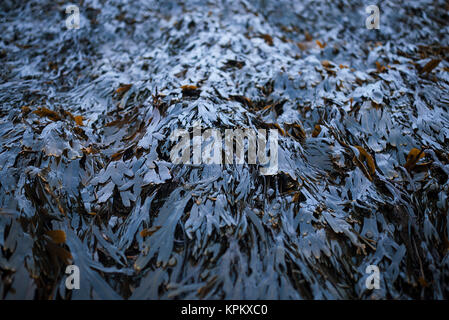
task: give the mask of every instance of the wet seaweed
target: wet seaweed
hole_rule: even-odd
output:
[[[447,1],[382,1],[380,30],[365,29],[367,1],[244,1],[164,1],[88,0],[77,2],[81,13],[81,29],[66,30],[65,2],[32,0],[23,2],[3,1],[0,5],[0,179],[0,299],[430,299],[447,299],[449,294],[449,112],[449,22]],[[171,133],[178,128],[191,132],[195,122],[205,128],[253,128],[279,130],[279,170],[276,175],[262,176],[257,165],[237,164],[183,166],[170,163]],[[81,269],[80,290],[67,290],[65,268],[72,263]],[[377,265],[381,271],[381,289],[366,290],[366,266]]]

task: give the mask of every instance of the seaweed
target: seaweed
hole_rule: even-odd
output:
[[[73,3],[81,9],[80,29],[66,29],[65,3],[31,0],[23,2],[1,1],[0,12],[0,299],[447,299],[449,295],[449,199],[449,49],[447,0],[382,1],[380,30],[370,30],[365,27],[367,1],[258,1],[165,1],[87,0]],[[278,129],[278,172],[263,176],[258,165],[245,163],[181,165],[170,162],[171,134],[179,129],[191,134],[199,124],[203,129]],[[377,265],[381,273],[381,289],[367,290],[365,283],[369,265]],[[81,278],[79,291],[65,287],[67,265],[79,266]]]

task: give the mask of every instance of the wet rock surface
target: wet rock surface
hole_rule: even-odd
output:
[[[449,289],[449,199],[449,32],[448,1],[383,1],[380,7],[380,30],[368,30],[365,26],[367,1],[188,1],[82,1],[74,4],[80,6],[81,28],[67,31],[64,1],[8,1],[0,3],[0,291],[1,299],[33,298],[92,299],[384,299],[448,299]],[[172,165],[170,134],[177,129],[191,130],[195,122],[206,128],[231,129],[242,128],[279,130],[279,169],[276,175],[262,176],[257,165]],[[80,290],[67,290],[65,268],[72,264],[80,267]],[[381,273],[380,289],[366,290],[367,266],[377,265]]]

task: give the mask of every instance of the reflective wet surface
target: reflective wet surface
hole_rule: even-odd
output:
[[[448,219],[449,169],[449,22],[447,1],[384,1],[380,6],[379,29],[366,29],[368,1],[188,1],[79,1],[80,29],[66,29],[66,3],[59,1],[28,1],[24,3],[4,0],[0,7],[0,299],[424,299],[447,299],[449,290]],[[278,173],[264,176],[256,164],[195,165],[174,165],[170,159],[170,134],[178,128],[191,132],[198,122],[205,129],[278,129]],[[66,266],[75,264],[80,270],[80,290],[66,289]],[[379,267],[380,287],[372,290],[366,287],[368,265]]]

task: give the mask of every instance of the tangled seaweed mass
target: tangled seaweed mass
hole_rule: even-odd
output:
[[[21,1],[3,0],[0,5],[0,293],[1,299],[435,299],[449,298],[449,112],[449,2],[443,0],[381,1],[379,30],[365,27],[367,1],[296,1],[202,0],[186,2],[168,1],[87,0],[76,2],[80,12],[80,29],[66,29],[66,1],[39,0]],[[177,129],[190,130],[199,121],[204,128],[233,129],[278,129],[278,173],[262,176],[257,164],[175,165],[170,160],[170,134]],[[77,265],[81,274],[79,290],[66,289],[66,266]],[[365,285],[370,264],[380,269],[380,289],[368,290]]]

